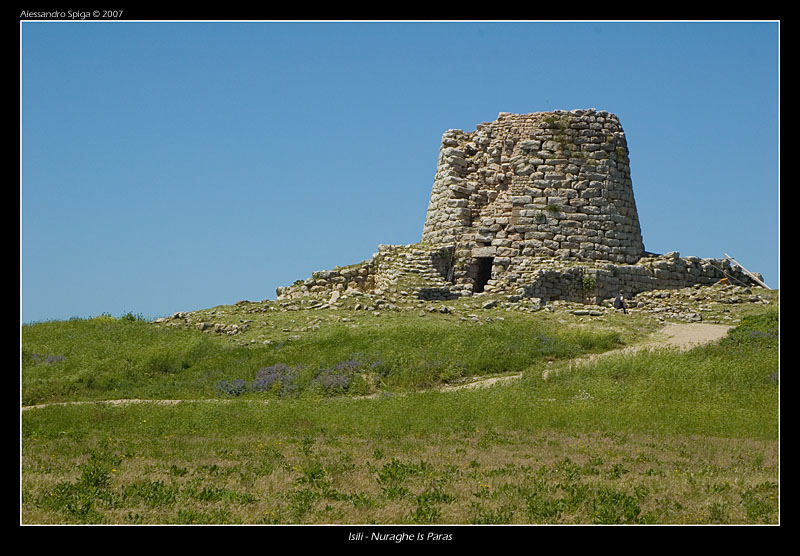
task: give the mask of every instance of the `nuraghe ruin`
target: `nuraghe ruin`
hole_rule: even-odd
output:
[[[724,278],[743,284],[755,283],[739,267],[724,259],[681,258],[677,252],[660,255],[645,252],[633,191],[626,138],[617,116],[608,112],[591,109],[520,114],[500,113],[496,121],[479,124],[474,132],[447,130],[443,136],[421,243],[401,246],[381,245],[372,259],[354,265],[314,273],[311,278],[277,290],[278,299],[328,296],[351,289],[366,293],[411,295],[422,299],[450,299],[482,292],[506,293],[511,296],[593,303],[615,296],[622,289],[628,297],[643,291],[712,284]]]

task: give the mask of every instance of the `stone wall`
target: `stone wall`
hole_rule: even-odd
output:
[[[503,277],[490,280],[486,287],[487,293],[504,293],[549,301],[557,299],[592,304],[616,295],[621,289],[629,298],[642,291],[677,289],[697,284],[710,285],[726,279],[733,285],[755,285],[753,281],[739,268],[734,266],[726,259],[703,259],[695,257],[680,257],[678,252],[661,255],[648,254],[631,265],[597,261],[581,261],[558,259],[530,259],[521,279],[512,282]],[[453,250],[422,244],[400,246],[382,245],[372,259],[347,267],[313,273],[312,277],[297,282],[291,286],[277,289],[278,299],[295,299],[309,296],[327,299],[336,292],[357,290],[363,293],[398,294],[429,300],[443,300],[473,295],[471,286],[447,280],[459,262],[451,257]]]
[[[644,291],[678,289],[698,284],[711,285],[725,279],[734,285],[754,285],[753,281],[738,267],[733,267],[727,259],[702,259],[695,257],[681,258],[677,252],[661,255],[647,255],[632,265],[623,265],[612,263],[565,263],[561,261],[541,262],[537,271],[533,271],[515,292],[524,297],[537,297],[547,301],[557,299],[585,303],[597,303],[601,300],[616,296],[619,291],[624,291],[626,296],[631,297]],[[508,291],[508,286],[503,284],[493,288],[498,291]]]
[[[427,290],[419,297],[426,298],[451,298],[457,295],[449,291],[453,284],[448,281],[448,276],[452,276],[453,264],[453,249],[449,247],[435,247],[423,244],[409,245],[378,245],[378,251],[371,259],[352,266],[330,270],[314,272],[309,279],[295,282],[291,287],[278,287],[276,292],[279,299],[297,298],[309,296],[322,297],[330,296],[335,291],[357,290],[363,293],[394,293],[403,291],[407,294],[418,294],[423,290]]]
[[[295,281],[293,285],[286,287],[277,287],[276,292],[278,299],[289,299],[310,296],[319,297],[330,296],[334,291],[342,292],[348,289],[354,289],[364,292],[375,290],[375,274],[372,261],[365,261],[359,264],[330,270],[315,271],[309,279]]]

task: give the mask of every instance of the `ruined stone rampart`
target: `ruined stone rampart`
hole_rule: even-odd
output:
[[[547,300],[559,299],[585,303],[597,303],[601,300],[616,296],[619,291],[624,291],[628,297],[644,291],[678,289],[695,285],[711,285],[725,279],[736,285],[748,285],[753,282],[740,268],[733,266],[725,259],[702,259],[695,257],[681,258],[677,252],[664,255],[652,255],[643,257],[634,265],[622,265],[611,263],[568,264],[558,261],[542,264],[516,293],[527,297],[537,297]]]
[[[583,303],[595,303],[614,296],[622,289],[630,297],[643,291],[677,289],[698,284],[711,285],[725,278],[734,285],[750,285],[754,282],[740,269],[724,259],[681,258],[677,252],[664,255],[648,255],[631,265],[602,262],[578,262],[553,259],[536,261],[527,281],[514,285],[491,279],[485,291],[503,292],[524,297],[535,297],[547,301],[558,299]],[[421,299],[440,300],[473,295],[471,288],[460,286],[448,280],[454,261],[449,250],[418,244],[403,246],[382,246],[372,259],[350,267],[316,272],[308,279],[277,290],[278,298],[328,297],[335,292],[343,292],[349,289],[367,293],[404,293]]]
[[[409,294],[418,293],[423,289],[432,292],[441,291],[441,296],[450,298],[454,296],[450,291],[454,284],[449,280],[452,276],[452,261],[453,249],[446,247],[435,248],[424,244],[414,244],[406,246],[379,245],[378,252],[370,259],[352,266],[330,270],[314,272],[310,279],[295,282],[292,286],[285,288],[278,288],[277,293],[279,298],[298,298],[312,295],[327,296],[336,291],[356,290],[364,293],[404,291]],[[429,297],[436,297],[431,293]]]

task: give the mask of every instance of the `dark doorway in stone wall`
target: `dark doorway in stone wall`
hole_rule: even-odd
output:
[[[483,292],[486,284],[491,278],[492,269],[494,257],[477,257],[476,260],[477,266],[477,270],[474,283],[473,292],[478,293]]]

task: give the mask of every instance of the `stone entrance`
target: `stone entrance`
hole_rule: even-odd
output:
[[[478,293],[483,292],[486,285],[492,276],[492,269],[494,261],[494,257],[478,257],[475,259],[476,267],[476,275],[474,279],[474,283],[473,292]]]

